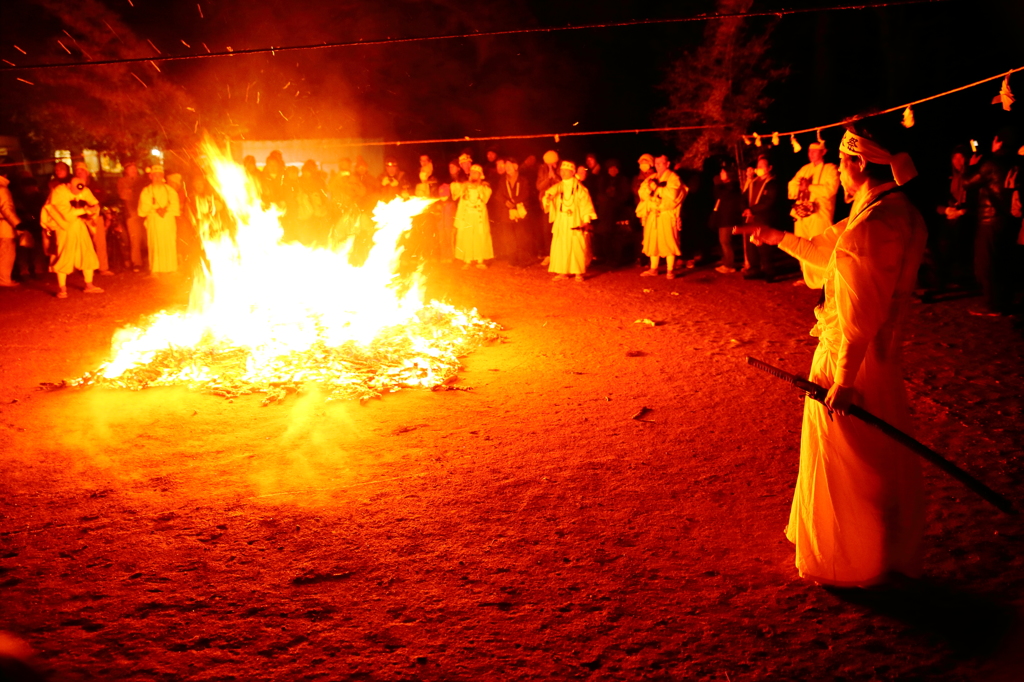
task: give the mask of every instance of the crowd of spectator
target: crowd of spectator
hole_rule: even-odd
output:
[[[407,256],[483,269],[496,260],[518,267],[545,267],[556,279],[584,282],[593,270],[640,266],[640,276],[674,278],[687,269],[709,265],[722,275],[820,288],[822,272],[810,265],[799,266],[774,246],[758,245],[734,233],[735,226],[769,226],[813,239],[835,221],[840,183],[836,165],[825,160],[829,151],[820,140],[807,147],[807,162],[788,181],[774,175],[772,148],[761,149],[744,163],[739,157],[716,157],[700,171],[687,171],[664,155],[643,154],[632,164],[587,154],[580,164],[552,150],[522,160],[491,148],[477,161],[471,148],[438,165],[429,154],[419,155],[417,168],[405,169],[390,155],[376,174],[361,157],[340,159],[335,170],[324,172],[315,160],[287,163],[280,152],[271,152],[262,166],[250,155],[242,163],[265,204],[279,209],[286,239],[321,246],[351,238],[366,248],[373,234],[372,211],[378,202],[413,197],[436,199],[416,221],[405,243]],[[166,175],[162,166],[127,163],[116,184],[96,181],[82,161],[71,166],[59,162],[45,184],[12,163],[0,166],[0,287],[15,287],[22,280],[57,273],[57,297],[67,297],[66,277],[77,269],[83,272],[87,293],[102,293],[93,278],[124,271],[164,273],[191,266],[201,254],[195,225],[215,195],[199,169]],[[1003,130],[984,150],[958,147],[952,151],[949,174],[924,171],[912,196],[931,221],[928,256],[920,278],[920,295],[925,301],[981,292],[989,315],[1015,314],[1024,240],[1017,176],[1020,161],[1013,130]]]

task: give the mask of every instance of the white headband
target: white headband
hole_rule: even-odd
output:
[[[840,152],[850,155],[861,156],[868,162],[890,166],[897,185],[904,185],[918,175],[916,168],[910,156],[905,152],[891,154],[875,142],[869,139],[847,131],[843,137],[839,148]]]

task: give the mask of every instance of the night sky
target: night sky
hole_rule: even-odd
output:
[[[250,138],[357,137],[412,139],[651,127],[664,124],[658,112],[667,100],[659,86],[671,61],[700,46],[706,23],[698,22],[398,45],[333,49],[162,64],[162,76],[181,87],[197,105],[202,125]],[[881,9],[817,13],[749,20],[748,29],[757,32],[772,26],[770,62],[790,69],[788,78],[769,87],[773,101],[760,133],[832,123],[863,110],[889,107],[955,87],[1024,64],[1024,4],[1016,0],[957,1]],[[589,4],[578,0],[475,3],[439,0],[387,2],[296,0],[204,0],[199,6],[193,1],[109,0],[101,2],[143,40],[149,39],[166,55],[217,50],[330,41],[416,36],[694,15],[715,10],[713,1]],[[946,151],[955,140],[986,136],[1019,116],[990,105],[998,82],[917,108],[918,134]],[[61,22],[35,2],[6,6],[0,34],[0,56],[15,63],[71,60],[55,41],[63,36]],[[562,150],[579,155],[585,150],[630,158],[641,145],[671,152],[671,143],[655,136],[619,136],[564,140]],[[0,73],[5,122],[25,86],[13,79],[31,72]],[[753,10],[824,6],[830,3],[785,3],[764,1],[754,3]],[[539,151],[551,141],[501,144],[511,152]],[[90,1],[61,5],[89,12]],[[16,125],[0,122],[6,132],[20,133]]]

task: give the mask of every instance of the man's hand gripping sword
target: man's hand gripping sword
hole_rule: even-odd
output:
[[[848,411],[849,415],[855,417],[880,430],[891,438],[910,449],[965,485],[999,510],[1010,515],[1017,515],[1017,511],[1008,499],[988,486],[941,455],[909,435],[857,405],[851,405]],[[828,390],[820,385],[748,356],[747,363],[758,369],[789,383],[806,392],[809,397],[823,404],[828,394]]]

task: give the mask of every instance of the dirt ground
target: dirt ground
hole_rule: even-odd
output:
[[[233,402],[176,389],[39,391],[38,384],[79,375],[104,360],[115,328],[187,299],[187,281],[122,275],[100,281],[107,294],[58,301],[37,288],[0,292],[0,626],[27,641],[52,680],[891,680],[1011,680],[1023,667],[1024,528],[927,464],[928,524],[925,580],[900,592],[836,594],[798,580],[784,531],[796,474],[802,397],[792,388],[743,364],[747,354],[794,371],[807,371],[811,357],[814,292],[697,269],[674,281],[639,279],[637,269],[600,274],[584,284],[550,282],[546,272],[497,266],[483,272],[438,266],[428,273],[434,294],[503,324],[506,340],[468,356],[458,383],[471,391],[397,393],[369,403],[327,403],[314,392],[265,408],[254,395]],[[914,306],[906,351],[908,385],[922,439],[1024,506],[1022,340],[1007,320],[970,316],[971,299]],[[649,423],[631,419],[644,406]]]

